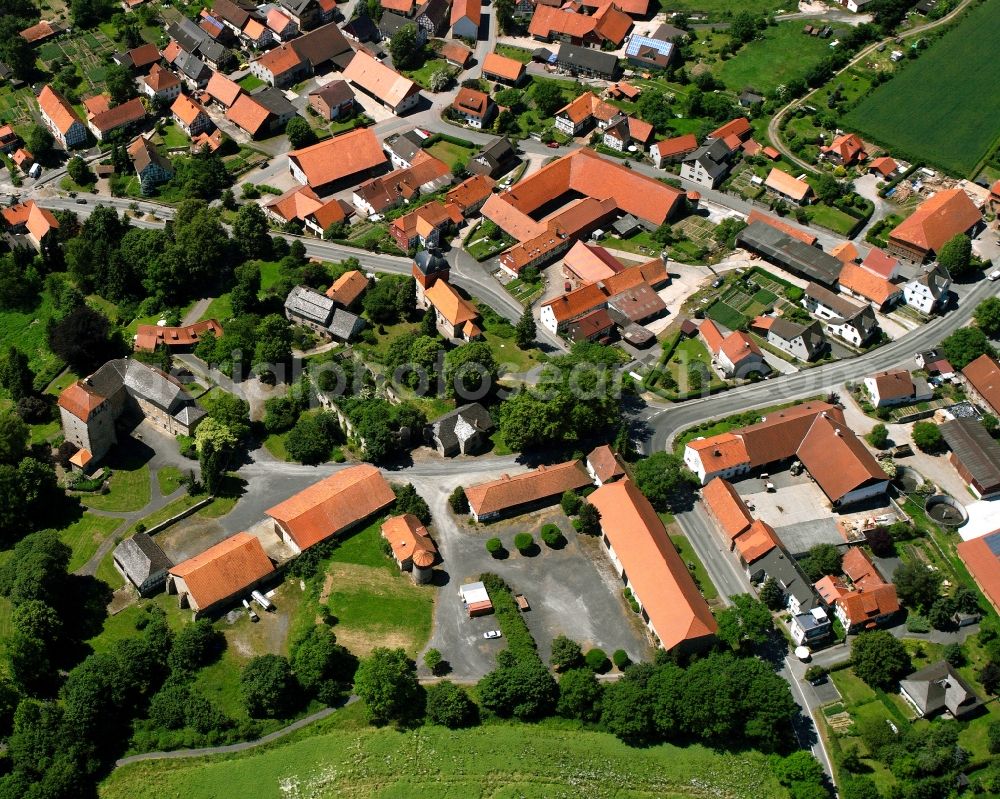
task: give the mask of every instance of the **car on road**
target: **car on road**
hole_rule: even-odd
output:
[[[495,629],[483,633],[483,639],[497,639],[502,637],[502,631]]]
[[[989,273],[988,278],[991,281],[995,281],[1000,280],[1000,268]]]

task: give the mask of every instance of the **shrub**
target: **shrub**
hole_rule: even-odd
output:
[[[494,557],[499,557],[502,553],[504,548],[503,547],[501,539],[497,537],[492,537],[486,541],[486,549],[488,553]]]
[[[533,536],[529,533],[518,533],[514,539],[514,543],[515,547],[521,554],[525,554],[531,550],[534,545],[534,541]]]
[[[551,548],[556,548],[565,543],[562,533],[556,525],[552,524],[547,524],[542,527],[540,535],[544,543]]]
[[[585,660],[586,666],[596,673],[605,673],[610,669],[611,663],[604,651],[599,648],[593,648],[586,653]]]
[[[630,665],[631,661],[626,651],[622,649],[616,649],[612,656],[612,660],[615,666],[619,671],[623,671]]]

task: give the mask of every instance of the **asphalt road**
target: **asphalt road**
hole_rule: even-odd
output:
[[[996,293],[996,286],[989,281],[983,280],[971,287],[960,286],[959,307],[898,339],[861,356],[802,371],[792,375],[782,375],[757,384],[748,384],[716,395],[667,406],[652,400],[645,410],[635,415],[635,421],[647,427],[642,442],[646,453],[667,449],[678,432],[700,422],[737,413],[756,407],[781,403],[834,391],[847,381],[858,380],[866,374],[902,365],[911,366],[914,353],[935,346],[952,331],[968,323],[978,302]]]

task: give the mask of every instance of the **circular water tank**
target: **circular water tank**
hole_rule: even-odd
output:
[[[963,506],[952,497],[942,494],[929,496],[925,503],[925,510],[929,517],[942,526],[956,528],[968,522],[968,514]]]

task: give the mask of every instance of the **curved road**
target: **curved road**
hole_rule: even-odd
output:
[[[978,303],[996,292],[993,283],[983,280],[961,294],[958,308],[894,341],[858,357],[836,362],[754,384],[748,384],[716,395],[669,406],[660,403],[650,404],[645,412],[635,415],[635,419],[649,428],[643,444],[646,453],[667,449],[678,432],[697,423],[765,405],[770,405],[834,391],[849,380],[859,380],[863,375],[908,363],[915,353],[935,346],[952,331],[968,323]]]
[[[897,38],[906,39],[948,23],[964,10],[973,0],[963,0],[960,4],[944,17],[890,37],[875,42],[865,47],[846,65],[835,73],[833,77],[839,75],[859,62],[882,45],[893,41]],[[810,172],[815,172],[816,166],[808,163],[794,155],[784,143],[779,126],[782,119],[788,112],[797,106],[806,102],[809,98],[823,87],[821,86],[810,91],[801,98],[792,101],[777,112],[769,122],[767,130],[768,136],[774,146],[784,157],[798,166]]]

